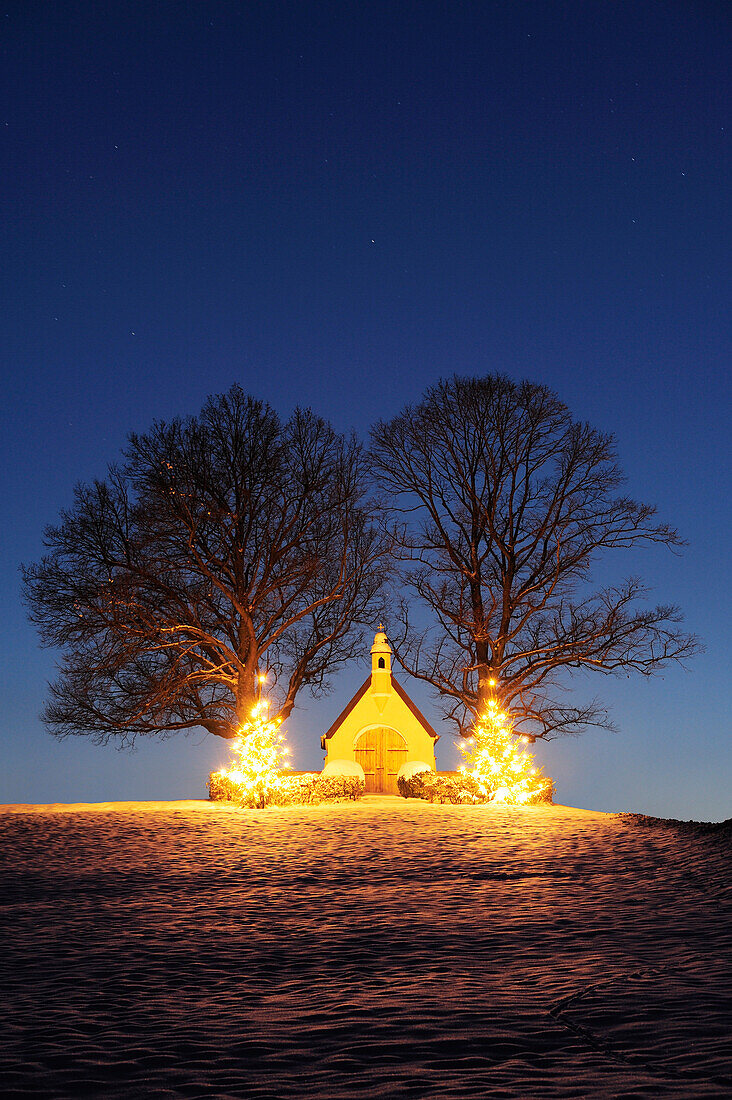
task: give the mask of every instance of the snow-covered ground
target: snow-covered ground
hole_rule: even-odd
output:
[[[729,1035],[732,1001],[729,841],[724,834],[667,826],[643,827],[626,818],[568,808],[454,807],[375,797],[356,804],[256,811],[200,802],[6,808],[0,815],[2,958],[0,1074],[5,1096],[78,1097],[576,1097],[721,1097],[732,1092]]]

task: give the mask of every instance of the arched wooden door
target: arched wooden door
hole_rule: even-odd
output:
[[[386,727],[368,729],[359,735],[355,749],[356,760],[363,768],[365,775],[365,793],[379,793],[398,794],[397,783],[397,775],[400,768],[407,760],[407,745],[405,740],[396,730]]]

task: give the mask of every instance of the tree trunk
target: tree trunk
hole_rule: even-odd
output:
[[[241,691],[237,692],[235,725],[237,734],[242,727],[250,722],[252,718],[252,713],[257,701],[253,688],[251,691]]]
[[[487,710],[488,703],[494,691],[490,685],[490,681],[492,677],[492,671],[488,663],[480,661],[478,665],[477,715],[480,716]]]
[[[258,661],[258,651],[252,622],[249,616],[241,615],[238,626],[239,658],[244,668],[239,674],[236,693],[236,706],[235,719],[237,732],[252,719],[252,712],[258,700],[260,692],[257,691],[256,672]]]
[[[493,655],[490,647],[484,636],[484,608],[482,595],[480,574],[470,584],[473,617],[476,660],[478,675],[477,702],[477,716],[484,713],[491,695],[491,689],[489,684],[492,674],[490,664]]]

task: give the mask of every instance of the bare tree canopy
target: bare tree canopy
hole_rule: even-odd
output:
[[[383,549],[370,515],[363,453],[355,439],[345,439],[309,411],[298,411],[284,424],[268,406],[234,389],[210,400],[197,418],[155,424],[147,434],[131,436],[121,465],[110,467],[106,480],[77,487],[73,506],[45,535],[46,556],[23,571],[26,600],[45,644],[62,648],[64,656],[43,717],[57,735],[81,733],[103,741],[114,735],[130,741],[138,734],[166,734],[198,726],[223,737],[233,737],[256,701],[256,676],[266,669],[280,717],[287,717],[302,686],[316,693],[326,689],[328,676],[361,648],[360,628],[371,623],[383,573],[377,566]]]
[[[624,480],[612,438],[572,419],[566,407],[547,387],[490,375],[480,379],[453,377],[429,389],[421,403],[373,429],[373,461],[395,510],[402,513],[403,582],[431,612],[432,627],[415,631],[408,603],[401,601],[402,636],[389,632],[401,665],[442,693],[446,712],[463,733],[487,703],[493,678],[503,704],[511,709],[517,730],[534,739],[583,730],[589,724],[610,726],[606,710],[596,701],[578,707],[566,703],[567,671],[583,669],[609,673],[632,670],[648,675],[699,650],[696,639],[677,628],[682,618],[676,606],[643,607],[646,590],[637,578],[590,592],[590,568],[600,552],[658,542],[672,548],[683,545],[675,530],[654,521],[655,508],[616,494]]]

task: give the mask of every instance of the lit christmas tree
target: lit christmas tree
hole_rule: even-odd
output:
[[[465,761],[459,770],[474,780],[487,800],[517,805],[551,801],[554,781],[542,775],[534,765],[534,756],[519,746],[527,743],[527,739],[516,735],[512,731],[509,716],[500,710],[498,702],[494,696],[488,703],[487,711],[476,720],[473,736],[459,746]],[[491,687],[495,687],[495,681],[490,681]]]
[[[227,769],[223,769],[213,775],[212,780],[224,780],[236,788],[237,798],[243,805],[264,808],[282,784],[284,770],[287,766],[286,759],[289,751],[279,730],[280,720],[269,720],[267,713],[270,704],[261,698],[252,711],[250,721],[243,726],[231,747],[236,761]]]

